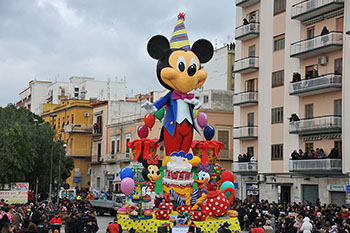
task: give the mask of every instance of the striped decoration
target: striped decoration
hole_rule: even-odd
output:
[[[197,188],[192,194],[191,201],[191,205],[194,205],[197,201],[199,197],[199,191]]]
[[[185,203],[183,201],[173,189],[170,189],[170,193],[177,202],[179,205],[185,205]]]
[[[178,15],[178,19],[171,38],[170,43],[170,48],[173,49],[177,49],[190,50],[190,47],[188,38],[184,23],[185,16],[183,12]]]

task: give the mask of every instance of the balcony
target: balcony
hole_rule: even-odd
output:
[[[256,162],[242,162],[234,161],[232,164],[232,171],[235,173],[257,173],[258,169],[258,163]]]
[[[295,95],[304,96],[317,94],[335,91],[337,90],[341,90],[342,86],[342,75],[331,74],[327,74],[318,77],[306,80],[304,80],[297,82],[293,82],[289,84],[289,94],[291,95]]]
[[[324,15],[325,13],[333,11],[344,7],[344,0],[306,0],[301,2],[300,2],[292,6],[291,13],[291,18],[297,20],[304,21],[315,17]]]
[[[87,124],[67,124],[69,125],[64,125],[64,129],[63,127],[65,133],[92,133],[92,126]]]
[[[290,160],[289,163],[289,171],[291,172],[312,173],[319,173],[323,174],[328,173],[341,173],[342,171],[342,160],[340,159],[304,159],[302,160]]]
[[[111,163],[112,162],[116,162],[116,158],[115,160],[116,156],[113,154],[106,154],[104,157],[104,161],[107,162]]]
[[[252,22],[246,25],[242,25],[236,28],[235,33],[235,39],[237,40],[241,40],[243,41],[251,39],[259,36],[260,29],[260,25],[261,24]]]
[[[319,55],[324,53],[328,53],[337,50],[342,49],[343,43],[343,33],[341,32],[330,32],[330,33],[322,36],[318,36],[311,39],[308,39],[297,42],[291,44],[291,48],[290,57],[303,58],[305,58]]]
[[[258,126],[243,126],[239,127],[234,127],[233,130],[233,139],[248,140],[254,140],[258,138]]]
[[[224,150],[220,150],[219,155],[219,159],[222,160],[231,160],[232,162],[233,158],[233,150],[229,150],[225,149]]]
[[[117,158],[118,158],[117,160],[121,162],[127,162],[131,161],[131,158],[130,153],[119,153]]]
[[[236,7],[247,7],[257,3],[261,1],[259,0],[236,0]]]
[[[294,121],[289,123],[289,133],[292,134],[297,134],[304,135],[316,133],[326,133],[341,132],[342,130],[342,117],[340,116],[319,116],[321,117],[317,117],[309,119],[302,119],[299,121]]]
[[[78,157],[90,157],[91,155],[91,148],[67,148],[66,150],[66,154],[67,156]]]
[[[253,72],[258,70],[259,68],[259,57],[249,57],[245,58],[235,61],[234,66],[234,72],[243,74]]]
[[[258,104],[258,92],[240,92],[242,93],[238,93],[233,96],[233,102],[234,106],[246,106]]]

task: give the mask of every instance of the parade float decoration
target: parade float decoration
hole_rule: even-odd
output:
[[[225,148],[221,142],[213,140],[215,133],[214,127],[208,125],[208,116],[203,112],[199,112],[200,102],[189,92],[203,85],[207,75],[200,65],[209,61],[213,54],[213,47],[209,41],[202,39],[198,40],[190,47],[184,25],[185,14],[180,13],[170,42],[163,36],[158,35],[151,38],[148,43],[147,49],[150,56],[158,61],[157,66],[157,76],[161,85],[170,90],[167,94],[155,103],[146,102],[142,105],[148,112],[144,118],[144,124],[138,126],[137,131],[139,138],[128,143],[133,159],[129,166],[121,169],[121,188],[126,197],[126,203],[118,212],[118,223],[126,230],[134,229],[141,232],[156,232],[160,229],[170,227],[174,233],[179,232],[186,232],[195,228],[201,228],[202,232],[218,232],[219,228],[225,226],[233,232],[240,231],[236,211],[230,209],[234,198],[234,177],[231,171],[227,171],[220,165],[219,152]],[[163,123],[159,139],[147,139],[148,135],[155,123],[156,118]],[[164,140],[165,154],[163,161],[160,160],[157,149]],[[193,131],[198,131],[206,140],[193,140]]]

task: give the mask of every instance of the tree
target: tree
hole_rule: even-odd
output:
[[[58,170],[59,160],[61,160],[61,178],[58,182],[61,184],[70,176],[70,172],[74,166],[72,158],[65,156],[65,150],[63,146],[63,141],[55,140],[55,133],[51,128],[50,124],[46,122],[39,116],[23,108],[18,108],[12,104],[4,108],[0,108],[0,181],[4,183],[17,182],[29,182],[32,187],[35,186],[36,179],[39,178],[39,190],[47,192],[49,187],[51,152],[53,146],[53,179],[58,179]]]

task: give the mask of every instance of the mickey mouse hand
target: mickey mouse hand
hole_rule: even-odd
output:
[[[193,99],[189,100],[191,99],[184,99],[184,103],[185,102],[189,104],[193,104],[194,105],[194,109],[199,109],[201,107],[201,103],[198,99],[194,98]]]
[[[147,101],[140,106],[145,109],[149,115],[150,114],[154,113],[158,110],[157,109],[153,104],[146,100]]]

